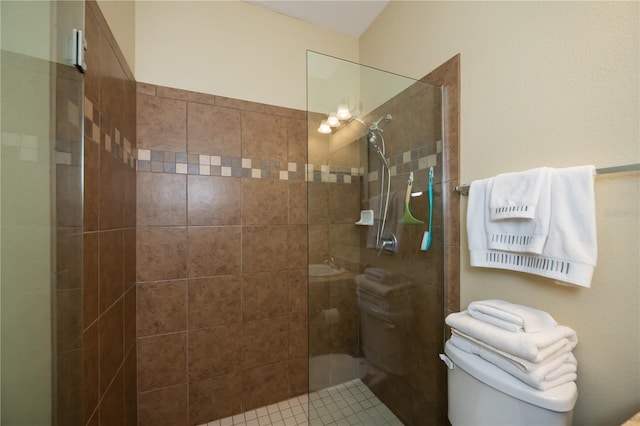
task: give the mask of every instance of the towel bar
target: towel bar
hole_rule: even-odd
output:
[[[634,163],[620,166],[616,166],[604,168],[600,168],[595,170],[596,175],[601,175],[605,174],[626,172],[631,171],[640,170],[640,163]],[[461,195],[468,195],[470,186],[469,184],[463,184],[465,185],[455,186],[453,189]]]

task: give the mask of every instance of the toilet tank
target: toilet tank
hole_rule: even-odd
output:
[[[452,426],[475,425],[496,426],[500,425],[511,426],[525,425],[536,426],[571,426],[573,410],[578,395],[575,382],[571,382],[543,391],[535,389],[474,354],[467,353],[446,342],[445,347],[445,354],[452,362],[448,370],[448,416]]]
[[[412,366],[412,355],[409,335],[402,324],[406,319],[406,314],[397,314],[381,311],[371,304],[360,303],[360,320],[361,346],[364,356],[377,367],[386,372],[398,375],[406,374]]]

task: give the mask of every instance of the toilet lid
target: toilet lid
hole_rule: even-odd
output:
[[[453,362],[456,368],[460,368],[472,376],[489,386],[503,393],[531,404],[546,409],[558,412],[565,412],[570,411],[574,408],[578,394],[575,382],[570,382],[544,391],[538,390],[526,384],[508,373],[476,355],[461,350],[447,341],[445,345],[445,353]]]

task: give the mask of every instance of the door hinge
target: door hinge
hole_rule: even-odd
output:
[[[87,67],[85,61],[85,57],[84,53],[86,49],[86,41],[84,37],[83,31],[75,29],[73,31],[72,56],[72,61],[74,66],[82,73],[86,73]]]

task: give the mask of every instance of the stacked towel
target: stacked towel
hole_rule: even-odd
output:
[[[541,331],[555,327],[558,323],[547,312],[521,305],[514,304],[496,299],[490,300],[471,302],[468,307],[468,312],[472,317],[510,331],[531,333]]]
[[[543,171],[534,218],[503,218],[492,220],[490,206],[496,183],[497,177],[472,182],[469,195],[467,222],[468,239],[472,266],[499,268],[531,273],[554,279],[561,282],[579,286],[590,287],[597,256],[595,209],[595,199],[593,186],[594,166],[583,166],[561,169],[548,169],[548,194]],[[549,208],[549,216],[545,214],[546,204]]]
[[[406,309],[407,306],[411,306],[412,294],[412,288],[416,285],[399,275],[394,275],[395,279],[382,282],[373,280],[370,276],[366,274],[360,274],[355,276],[354,280],[356,284],[359,305],[366,304],[373,305],[374,310],[396,310]]]
[[[545,390],[577,379],[577,361],[572,352],[578,342],[576,332],[569,327],[558,325],[548,313],[536,309],[499,300],[489,300],[471,303],[466,311],[450,314],[445,321],[452,329],[451,343],[459,349],[478,356],[538,390]]]
[[[367,277],[368,278],[376,282],[386,284],[392,284],[397,283],[400,281],[406,281],[402,277],[386,269],[382,268],[370,267],[371,268],[366,268],[364,272]]]

